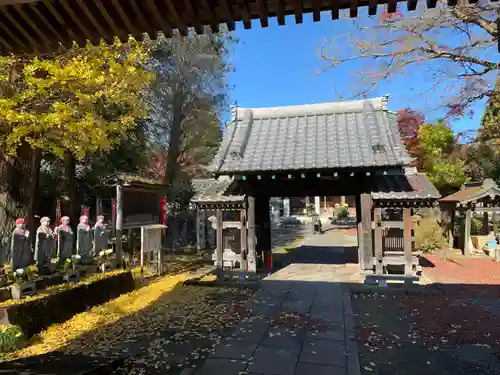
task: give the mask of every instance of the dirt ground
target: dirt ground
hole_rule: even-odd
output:
[[[500,264],[487,257],[465,257],[461,255],[455,255],[450,256],[446,259],[441,259],[440,256],[432,254],[433,255],[425,255],[421,261],[424,276],[432,282],[446,284],[500,285]]]
[[[353,307],[355,315],[361,370],[361,374],[396,375],[500,375],[500,286],[489,286],[471,285],[469,286],[449,286],[450,290],[443,291],[435,295],[415,295],[400,293],[384,295],[353,293]]]

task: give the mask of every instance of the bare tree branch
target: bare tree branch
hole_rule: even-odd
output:
[[[443,100],[442,107],[450,109],[449,115],[463,113],[476,101],[490,96],[495,92],[493,87],[499,64],[497,55],[492,53],[496,47],[498,38],[497,19],[497,8],[489,5],[476,4],[472,6],[457,6],[453,8],[440,6],[433,10],[422,12],[417,16],[408,18],[401,16],[380,19],[375,25],[372,20],[366,25],[357,25],[356,32],[334,38],[332,42],[324,43],[320,49],[320,57],[326,63],[323,71],[340,68],[345,65],[367,63],[367,68],[357,69],[354,74],[360,84],[351,97],[362,97],[368,95],[383,82],[402,73],[411,73],[410,69],[421,68],[425,74],[429,74],[429,86],[436,88],[435,83],[439,82],[449,95]],[[339,96],[343,96],[336,87]]]

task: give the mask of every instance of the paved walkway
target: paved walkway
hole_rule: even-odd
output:
[[[359,375],[358,355],[354,337],[354,324],[349,291],[343,282],[354,282],[358,276],[359,270],[356,265],[346,264],[346,253],[342,246],[343,236],[336,232],[327,233],[306,239],[303,247],[293,252],[291,262],[288,266],[265,279],[262,283],[262,287],[247,305],[249,316],[238,323],[234,330],[217,345],[214,353],[195,374],[200,375],[234,375],[238,374],[285,375]],[[334,242],[338,247],[330,247]]]

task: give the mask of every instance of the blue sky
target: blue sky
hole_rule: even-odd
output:
[[[344,68],[323,72],[324,63],[319,56],[319,50],[322,43],[336,35],[354,30],[353,20],[343,19],[332,21],[329,13],[322,13],[321,21],[314,23],[311,15],[305,15],[303,24],[296,25],[293,16],[286,19],[286,26],[278,26],[276,19],[271,19],[268,28],[262,29],[257,19],[253,21],[251,30],[244,30],[242,25],[237,25],[236,35],[241,42],[235,46],[232,63],[236,71],[230,75],[230,83],[233,88],[231,95],[231,102],[237,101],[240,107],[260,107],[305,104],[339,100],[335,87],[349,88],[357,85],[352,75],[358,67],[354,64],[344,66]],[[428,120],[432,121],[441,117],[445,111],[435,109],[440,102],[441,92],[428,93],[424,96],[419,94],[429,86],[429,82],[415,69],[411,76],[403,76],[386,83],[370,96],[390,95],[389,108],[395,110],[410,107],[423,112]],[[475,115],[471,118],[467,117],[451,123],[456,131],[477,130],[484,107],[483,102],[475,105],[474,109]]]

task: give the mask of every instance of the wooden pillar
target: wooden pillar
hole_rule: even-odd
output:
[[[372,202],[370,193],[364,193],[360,195],[361,211],[361,223],[363,242],[362,246],[363,264],[365,270],[373,270],[373,249],[372,226]]]
[[[482,220],[483,228],[483,233],[484,235],[488,235],[489,233],[489,217],[488,212],[484,212],[483,215],[483,222]]]
[[[248,227],[247,234],[248,254],[247,258],[248,270],[250,272],[257,272],[256,253],[256,249],[255,216],[255,197],[249,196],[248,199],[248,208],[247,215]]]
[[[271,227],[270,214],[269,197],[261,196],[255,197],[255,213],[256,235],[256,247],[257,255],[261,256],[264,251],[271,251]]]
[[[119,183],[116,187],[116,246],[116,257],[117,265],[120,266],[122,265],[122,243],[123,219],[123,187]]]
[[[375,265],[375,273],[378,275],[382,275],[384,270],[383,269],[383,252],[382,229],[382,216],[380,207],[375,207],[373,210],[375,228],[374,226],[374,239]]]
[[[466,256],[470,256],[471,249],[470,248],[470,244],[471,240],[470,239],[471,234],[471,230],[472,210],[468,207],[465,213],[464,243],[464,255]]]
[[[197,250],[201,250],[206,248],[206,216],[205,211],[198,208],[196,211],[196,226],[197,246]]]
[[[403,245],[404,249],[405,271],[405,275],[413,275],[412,260],[412,220],[410,208],[405,207],[403,210]]]
[[[99,215],[103,215],[103,203],[102,198],[103,197],[100,196],[96,197],[96,222]]]
[[[365,269],[364,268],[363,243],[361,214],[361,204],[360,195],[356,195],[355,200],[356,215],[357,227],[358,250],[358,261],[361,269]]]
[[[248,271],[248,258],[247,237],[248,239],[247,230],[247,219],[246,208],[242,208],[240,212],[240,220],[241,224],[240,235],[241,259],[241,269],[246,272]]]
[[[455,214],[455,207],[450,205],[441,206],[441,219],[444,224],[445,222],[445,228],[448,245],[448,249],[453,249],[454,241],[454,236]]]
[[[262,235],[261,251],[272,251],[271,232],[271,228],[270,205],[270,197],[262,197],[261,209],[262,211],[262,230],[261,237]]]
[[[218,278],[222,278],[223,274],[223,254],[224,250],[223,237],[223,213],[221,209],[217,209],[216,212],[216,273]]]

